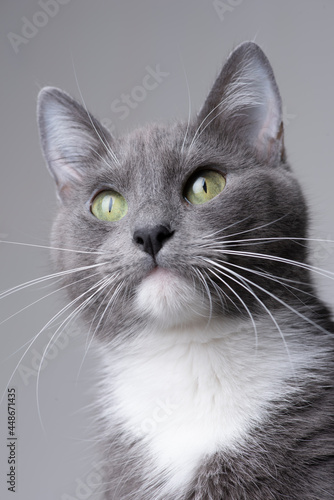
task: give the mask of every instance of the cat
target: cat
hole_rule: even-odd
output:
[[[287,161],[284,145],[281,99],[272,68],[260,46],[248,41],[235,48],[223,67],[198,115],[187,123],[151,124],[116,140],[87,109],[58,88],[42,88],[38,101],[38,120],[43,153],[57,189],[59,209],[52,231],[53,257],[56,270],[63,273],[63,281],[71,307],[99,358],[101,403],[95,424],[100,433],[103,428],[104,498],[110,500],[268,500],[273,499],[326,500],[334,498],[334,383],[333,328],[330,310],[317,296],[308,259],[308,211],[301,188]]]

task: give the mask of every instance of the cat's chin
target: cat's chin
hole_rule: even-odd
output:
[[[165,328],[192,323],[201,319],[207,320],[208,316],[208,306],[202,294],[197,291],[192,283],[174,272],[164,268],[157,267],[150,272],[142,281],[138,287],[135,300],[135,306],[140,315],[144,315],[151,322],[156,323]]]

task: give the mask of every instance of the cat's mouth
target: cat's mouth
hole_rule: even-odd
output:
[[[194,320],[194,317],[207,317],[207,304],[204,304],[203,295],[199,293],[192,282],[181,276],[174,271],[156,265],[142,280],[137,289],[135,299],[135,304],[137,311],[154,321],[157,321],[167,327],[187,323]]]
[[[180,277],[176,275],[176,273],[166,268],[164,268],[156,264],[144,277],[139,288],[144,288],[151,291],[154,294],[163,297],[172,296],[177,292],[176,288],[180,282]]]
[[[163,280],[172,275],[172,274],[176,275],[169,270],[157,264],[155,264],[155,266],[149,271],[147,275],[144,279],[151,277],[154,277],[154,279],[159,280]]]

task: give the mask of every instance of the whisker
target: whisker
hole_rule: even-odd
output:
[[[39,384],[41,369],[46,355],[48,351],[51,344],[54,344],[62,333],[64,327],[66,326],[76,318],[88,304],[92,301],[94,297],[100,290],[104,288],[105,282],[109,280],[109,277],[104,277],[91,287],[80,295],[80,296],[73,300],[51,319],[43,328],[37,335],[33,342],[35,342],[36,338],[39,337],[42,332],[58,317],[70,308],[74,304],[79,300],[97,287],[99,288],[82,303],[73,310],[62,322],[51,337],[44,350],[39,365],[39,369],[37,374],[36,387],[36,393],[37,409],[41,425],[44,432],[45,430],[42,420],[41,416],[39,400]]]
[[[264,291],[267,291],[261,287],[257,286],[257,284],[245,278],[239,274],[231,270],[208,259],[203,258],[216,268],[218,273],[219,272],[241,286],[253,296],[263,308],[270,317],[279,333],[285,348],[294,377],[295,379],[295,372],[292,361],[290,351],[283,333],[276,319],[268,308],[260,298],[256,294],[249,285],[253,285],[256,286]],[[275,298],[279,299],[274,295],[268,292],[268,294]],[[236,277],[234,279],[229,273]],[[247,286],[244,282],[250,283]],[[226,285],[225,281],[222,282]]]
[[[253,315],[244,301],[234,289],[225,281],[219,276],[210,268],[210,272],[226,286],[237,298],[243,306],[245,309],[251,320],[255,335],[255,340],[256,352],[258,348],[258,332],[256,324]],[[202,258],[202,260],[204,260],[209,263],[214,264],[214,263],[209,260],[210,259]],[[237,281],[224,273],[222,273],[234,281]]]
[[[101,302],[97,308],[91,321],[91,324],[89,329],[88,329],[86,342],[85,353],[86,354],[88,350],[89,338],[92,327],[98,314],[100,309],[103,305],[103,301],[101,301]],[[102,295],[102,294],[109,284],[111,283],[117,278],[118,274],[116,276],[112,276],[109,278],[111,279],[106,282],[105,281],[105,286],[100,290],[98,295],[97,298]],[[108,293],[109,295],[110,291],[110,289]]]
[[[108,162],[103,156],[99,154],[97,150],[91,147],[89,149],[91,150],[93,154],[99,157],[105,164],[110,170],[112,167]],[[112,159],[115,161],[115,160],[113,157]],[[119,165],[119,162],[118,163]]]
[[[223,98],[219,103],[219,104],[214,107],[205,117],[200,123],[195,132],[192,140],[187,151],[190,152],[191,148],[192,148],[195,141],[199,135],[199,133],[200,129],[209,116],[222,104],[223,100]],[[212,121],[208,122],[211,123],[211,122]],[[204,128],[206,128],[205,126]]]
[[[227,226],[223,226],[225,227],[221,229],[209,234],[205,235],[202,236],[202,239],[211,239],[216,236],[216,235],[225,231],[230,228],[243,222],[250,218],[252,216],[250,216],[245,217],[245,218],[235,222]]]
[[[308,285],[305,283],[298,281],[280,277],[267,272],[260,271],[256,269],[252,269],[243,267],[244,266],[237,265],[228,261],[221,261],[227,264],[257,275],[271,280],[278,283],[286,288],[289,288],[290,290],[294,290],[310,297],[315,298],[315,295],[311,293],[296,287],[290,284],[291,283],[302,285]],[[294,293],[293,295],[300,300]]]
[[[205,275],[206,279],[210,284],[215,291],[219,300],[219,302],[223,310],[225,309],[227,301],[228,300],[233,303],[232,304],[237,310],[238,308],[234,301],[229,297],[225,291],[220,289],[215,282],[209,275],[207,271],[203,269],[202,271]]]
[[[112,156],[111,157],[116,164],[120,165],[120,163],[117,157],[111,148],[109,144],[108,144],[104,141],[96,128],[96,127],[89,112],[82,94],[74,64],[73,57],[72,59],[72,65],[74,72],[75,79],[80,96],[88,117],[91,124],[102,145],[103,145],[107,153],[108,153]]]
[[[289,215],[288,213],[274,220],[269,222],[252,228],[239,232],[235,233],[231,235],[222,236],[219,240],[223,240],[227,237],[231,238],[232,237],[236,236],[261,229],[262,229],[271,225],[275,224]],[[207,239],[209,237],[205,235],[204,234],[203,239]],[[225,227],[220,231],[225,231]],[[245,219],[243,220],[245,220],[250,217],[250,216]]]
[[[288,309],[297,315],[302,319],[310,324],[319,330],[326,334],[331,334],[331,333],[300,312],[296,309],[291,306],[271,292],[254,282],[245,277],[242,277],[237,273],[228,268],[228,272],[239,277],[241,279],[254,286],[269,296]],[[224,262],[224,266],[221,265],[212,261],[212,264],[219,268],[226,270],[225,266],[229,262]]]
[[[233,246],[235,244],[240,246],[245,243],[249,244],[254,243],[255,244],[259,242],[269,243],[279,241],[292,241],[297,243],[301,241],[302,242],[311,243],[309,242],[324,243],[334,243],[334,240],[325,239],[317,238],[312,238],[290,237],[286,237],[283,236],[279,237],[273,237],[253,238],[249,239],[231,240],[223,240],[224,245],[229,245]],[[220,240],[221,239],[217,239],[217,241],[212,241],[212,245],[219,244]],[[206,235],[205,238],[209,238]]]
[[[61,277],[78,272],[87,270],[107,264],[106,262],[99,263],[72,269],[59,272],[48,275],[31,280],[19,285],[17,285],[1,293],[0,294],[0,299],[4,298],[14,293],[22,290],[30,286],[44,282],[52,279]]]
[[[204,271],[207,278],[208,279],[215,290],[219,298],[222,307],[225,309],[227,301],[231,302],[235,309],[241,312],[240,308],[235,302],[225,291],[220,289],[214,281],[209,275],[208,272],[203,270]]]
[[[30,247],[39,248],[44,249],[61,251],[78,253],[83,254],[89,254],[102,255],[106,252],[101,252],[94,250],[79,250],[71,249],[60,247],[56,247],[43,245],[26,243],[10,241],[6,240],[0,240],[0,243],[10,244],[14,245]]]
[[[282,258],[284,257],[275,256],[268,254],[259,253],[255,252],[244,251],[230,250],[227,249],[221,250],[218,249],[214,252],[232,255],[236,255],[241,256],[267,260],[284,263],[293,266],[299,267],[306,270],[311,271],[328,278],[333,279],[334,273],[317,267],[312,265],[290,259]]]
[[[271,280],[281,285],[285,288],[289,288],[289,293],[293,295],[305,308],[312,309],[308,305],[303,302],[300,297],[295,294],[292,290],[301,293],[310,297],[314,299],[316,296],[311,293],[296,287],[289,284],[289,282],[305,285],[305,283],[278,277],[269,273],[263,272],[253,269],[242,267],[244,266],[237,265],[228,261],[221,261],[223,263],[245,271],[250,272],[254,274]]]
[[[92,343],[97,331],[100,326],[107,311],[110,312],[110,307],[111,301],[116,299],[120,291],[124,285],[124,282],[120,282],[116,288],[104,309],[104,310],[92,335],[90,339],[89,338],[90,332],[91,328],[89,329],[86,343],[85,352],[78,371],[77,377],[77,381],[78,381],[82,368],[90,347]],[[119,275],[115,276],[112,276],[109,282],[106,283],[102,291],[114,281]],[[92,321],[92,325],[96,316],[100,306],[96,312]],[[110,293],[111,289],[108,293]]]
[[[91,327],[89,330],[87,336],[86,346],[85,351],[85,358],[87,354],[92,341],[96,334],[100,326],[107,311],[109,311],[112,300],[116,299],[118,295],[124,284],[124,282],[122,282],[118,284],[111,297],[104,308],[103,313],[102,313],[98,322],[90,339],[89,338],[90,333],[91,331]],[[111,284],[119,275],[118,273],[116,276],[111,278],[111,279],[107,284],[106,282],[105,288]],[[101,304],[97,310],[94,316],[92,323],[93,325],[93,323],[102,304]],[[105,298],[107,299],[108,295],[113,291],[109,289],[109,291]]]
[[[231,87],[227,87],[223,98],[204,118],[199,125],[194,135],[189,148],[189,152],[195,141],[204,131],[210,124],[222,114],[226,112],[228,117],[232,114],[234,118],[237,116],[237,110],[244,109],[245,106],[253,107],[261,105],[261,95],[257,95],[257,93],[249,94],[249,82],[245,75],[240,71]],[[222,109],[212,118],[208,122],[201,130],[202,126],[214,111],[222,106]],[[238,96],[238,101],[236,100],[236,96]],[[221,105],[225,103],[225,106]]]
[[[188,97],[188,117],[187,126],[184,138],[182,143],[181,150],[181,154],[183,154],[183,152],[188,133],[190,125],[191,115],[191,99],[189,83],[185,68],[184,63],[181,57],[181,53],[180,55],[181,61],[184,74],[186,82]]]
[[[209,317],[208,324],[210,323],[212,316],[213,307],[211,294],[207,283],[201,271],[193,266],[192,267],[191,265],[192,269],[198,277],[204,288],[208,297],[209,303]]]
[[[43,327],[33,338],[29,343],[28,347],[20,358],[12,373],[12,374],[7,384],[9,386],[19,366],[23,360],[25,356],[31,347],[43,332],[59,317],[67,310],[76,302],[81,299],[84,295],[90,292],[90,290],[99,285],[102,280],[101,280],[88,290],[72,301],[57,312]],[[6,391],[5,390],[0,400],[0,404],[5,396]]]
[[[1,325],[24,311],[30,307],[31,307],[43,300],[58,292],[63,290],[68,287],[75,285],[80,282],[84,280],[86,280],[99,274],[100,273],[97,273],[90,275],[80,279],[56,289],[40,298],[36,300],[17,311],[15,313],[1,321],[0,324]]]

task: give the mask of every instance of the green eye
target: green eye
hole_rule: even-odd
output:
[[[184,192],[184,196],[188,202],[195,205],[202,204],[207,202],[215,197],[222,192],[226,185],[226,181],[223,175],[216,171],[209,170],[197,172],[190,178],[187,184]]]
[[[100,192],[93,200],[91,204],[91,211],[95,217],[101,220],[108,221],[117,221],[121,219],[126,215],[128,208],[127,202],[121,194],[117,192],[112,190]]]

